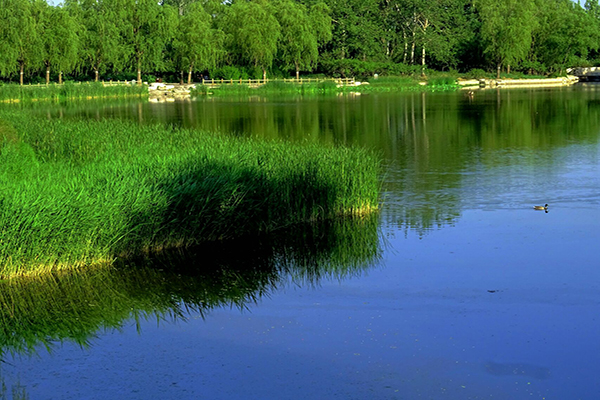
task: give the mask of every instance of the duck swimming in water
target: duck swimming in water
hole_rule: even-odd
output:
[[[534,206],[533,208],[536,210],[547,210],[548,206],[548,204],[543,205],[545,206]]]

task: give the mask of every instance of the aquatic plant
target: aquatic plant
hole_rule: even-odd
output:
[[[5,276],[111,262],[115,257],[126,256],[168,248],[190,246],[204,241],[229,239],[250,233],[271,232],[300,222],[321,220],[346,215],[364,215],[378,208],[378,159],[364,150],[233,138],[228,136],[161,126],[141,126],[125,121],[71,121],[49,120],[3,112],[4,126],[0,138],[0,274]]]
[[[63,84],[33,85],[0,84],[0,101],[9,102],[25,102],[73,99],[84,99],[118,97],[136,97],[147,96],[148,92],[147,86],[143,85],[135,85],[95,82],[81,82],[77,83],[67,82]]]

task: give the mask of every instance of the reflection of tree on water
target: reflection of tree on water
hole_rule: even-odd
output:
[[[314,285],[325,279],[341,279],[360,274],[378,261],[381,251],[377,216],[367,218],[339,220],[289,229],[272,236],[251,237],[233,242],[212,243],[188,250],[157,254],[140,259],[119,260],[116,267],[68,273],[56,273],[39,277],[14,279],[0,282],[0,352],[33,353],[41,344],[50,350],[54,342],[69,340],[85,346],[100,330],[120,328],[129,320],[139,321],[145,318],[184,318],[188,312],[203,314],[215,308],[226,306],[244,308],[290,281],[300,285]]]
[[[444,226],[457,220],[465,207],[489,207],[485,203],[497,201],[503,187],[522,183],[508,173],[503,173],[502,168],[520,165],[557,170],[561,161],[552,150],[579,142],[597,143],[600,129],[600,104],[597,99],[599,86],[579,86],[565,89],[508,89],[475,91],[472,97],[460,93],[412,93],[364,94],[360,96],[318,96],[264,97],[262,101],[209,98],[205,101],[170,104],[145,104],[142,111],[134,107],[108,108],[108,116],[137,119],[137,112],[144,112],[144,120],[161,121],[211,131],[229,132],[238,135],[297,141],[312,141],[328,145],[364,146],[383,155],[386,164],[383,219],[386,223],[423,233],[437,226]],[[490,174],[502,182],[487,187],[480,184],[481,177]]]

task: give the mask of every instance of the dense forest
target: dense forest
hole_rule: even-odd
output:
[[[162,76],[183,81],[195,80],[202,76],[226,79],[297,76],[308,73],[319,73],[331,76],[352,76],[422,74],[429,70],[467,72],[519,72],[541,74],[562,74],[568,66],[593,65],[600,56],[600,6],[597,0],[586,0],[583,7],[569,0],[215,0],[111,0],[66,0],[58,6],[49,5],[45,0],[0,0],[0,78],[5,81],[34,82],[69,79],[116,79],[123,77],[142,79]]]

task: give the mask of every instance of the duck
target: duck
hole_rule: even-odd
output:
[[[547,210],[548,206],[548,204],[543,205],[545,206],[537,206],[537,205],[533,207],[536,210]]]

